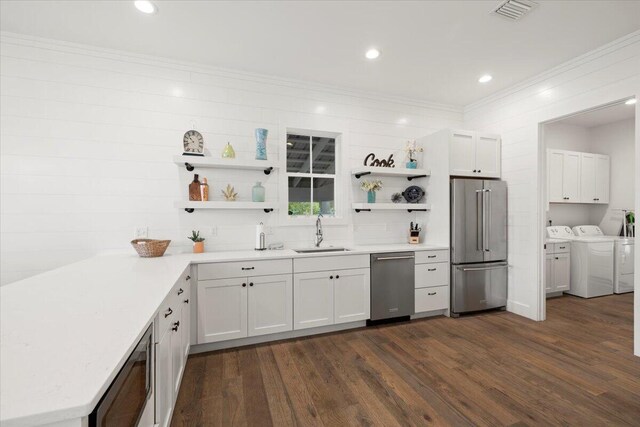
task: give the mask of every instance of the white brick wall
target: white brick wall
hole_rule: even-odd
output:
[[[211,68],[83,46],[3,33],[0,46],[1,138],[1,283],[4,284],[103,252],[128,250],[135,226],[149,226],[150,237],[172,239],[172,251],[190,251],[187,236],[192,228],[204,231],[209,250],[253,249],[255,224],[262,220],[274,230],[268,241],[282,241],[289,246],[309,246],[313,237],[313,226],[285,227],[279,215],[240,211],[226,212],[205,211],[188,214],[173,207],[174,200],[184,197],[192,175],[171,162],[171,157],[181,152],[182,135],[194,122],[205,138],[206,148],[217,157],[228,140],[232,143],[239,158],[254,157],[254,128],[269,128],[268,158],[277,159],[283,154],[285,128],[289,127],[342,132],[345,146],[342,172],[346,203],[365,197],[347,174],[370,150],[385,156],[393,152],[398,162],[402,164],[405,139],[419,137],[446,127],[459,127],[462,123],[462,110],[451,107],[349,92],[335,88]],[[404,242],[409,221],[421,221],[425,213],[352,213],[348,209],[341,225],[325,226],[327,244]],[[258,172],[200,172],[211,180],[213,197],[219,197],[221,187],[231,182],[246,201],[254,181],[263,180],[269,200],[279,199],[278,172],[268,177]],[[406,187],[406,181],[388,178],[380,199]],[[210,226],[217,226],[217,237],[207,235]],[[324,113],[315,113],[318,106],[324,106]],[[408,124],[396,124],[403,117]]]
[[[542,247],[544,214],[542,200],[543,154],[539,149],[538,124],[553,119],[633,96],[640,97],[640,32],[635,32],[595,51],[589,53],[507,91],[495,95],[465,108],[465,127],[499,133],[503,140],[503,178],[509,182],[509,259],[511,265],[509,295],[509,310],[540,321],[544,318],[544,301],[541,283],[542,261]],[[635,317],[635,352],[640,355],[640,292],[636,292]],[[640,146],[640,128],[636,112],[636,147]],[[640,188],[640,168],[636,168],[636,188]],[[636,197],[636,211],[640,211],[640,197]],[[640,289],[640,275],[636,275],[636,289]],[[636,252],[636,265],[640,265],[640,253]],[[640,164],[639,159],[640,150],[636,150],[636,164]]]

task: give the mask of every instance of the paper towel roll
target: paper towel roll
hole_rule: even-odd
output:
[[[256,237],[255,248],[256,250],[260,250],[264,249],[263,241],[262,243],[261,240],[261,235],[264,234],[264,225],[261,221],[256,227]]]

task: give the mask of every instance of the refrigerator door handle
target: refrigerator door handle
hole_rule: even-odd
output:
[[[483,252],[490,252],[490,248],[491,222],[491,218],[492,214],[491,209],[491,189],[485,189],[483,195],[484,195],[483,206],[484,219],[483,220]]]
[[[477,224],[476,243],[477,241],[476,247],[478,251],[483,251],[484,249],[484,190],[476,190],[476,218]]]

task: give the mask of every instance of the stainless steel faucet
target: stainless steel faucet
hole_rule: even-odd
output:
[[[318,216],[316,223],[315,245],[318,248],[323,240],[323,234],[321,220],[322,215],[321,212]]]

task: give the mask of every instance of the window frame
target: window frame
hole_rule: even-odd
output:
[[[347,224],[347,220],[344,215],[347,201],[345,195],[349,191],[339,191],[344,187],[343,176],[343,159],[345,154],[343,132],[329,131],[322,131],[290,127],[283,127],[281,131],[282,136],[280,143],[283,151],[280,157],[280,193],[281,197],[280,206],[280,225],[314,225],[317,217],[316,215],[293,216],[288,214],[289,196],[289,177],[318,178],[334,178],[334,196],[335,216],[329,217],[330,216],[322,217],[323,224],[331,225],[332,224],[340,225]],[[287,172],[287,136],[291,134],[301,135],[311,137],[322,137],[335,139],[335,169],[334,174],[323,174],[292,172]],[[311,200],[313,200],[313,187],[311,190]]]

